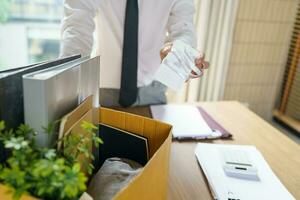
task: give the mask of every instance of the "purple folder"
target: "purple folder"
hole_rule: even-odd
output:
[[[222,134],[221,138],[231,138],[232,136],[232,134],[231,134],[217,122],[202,108],[201,107],[197,107],[202,116],[208,125],[212,130],[218,130]]]

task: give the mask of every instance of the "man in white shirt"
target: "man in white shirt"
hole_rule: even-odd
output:
[[[65,0],[64,7],[64,12],[65,16],[62,22],[62,35],[61,56],[65,56],[78,53],[85,55],[91,54],[93,44],[97,45],[95,53],[101,55],[100,67],[100,104],[107,106],[126,106],[165,103],[165,86],[157,82],[153,81],[155,73],[161,63],[161,59],[167,55],[171,49],[173,41],[180,40],[194,47],[196,44],[195,30],[193,22],[194,12],[194,0]],[[195,60],[195,65],[202,70],[208,67],[208,63],[204,61],[203,56]],[[93,41],[93,33],[96,28],[96,42]],[[195,78],[194,72],[191,72],[191,77]]]

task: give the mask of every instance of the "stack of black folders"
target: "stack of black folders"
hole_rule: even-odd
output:
[[[104,144],[100,145],[99,152],[99,157],[100,159],[99,164],[99,168],[107,158],[116,157],[129,159],[134,161],[144,166],[147,162],[149,158],[148,149],[148,142],[147,138],[138,135],[119,129],[103,124],[99,124],[99,134],[100,138],[104,141]]]
[[[0,71],[0,121],[5,121],[6,129],[16,129],[20,124],[24,123],[24,116],[23,93],[23,83],[22,76],[26,74],[45,69],[58,66],[58,65],[66,63],[77,59],[81,57],[80,55],[68,56],[70,57],[61,58],[51,61],[39,63],[21,67],[15,68],[8,70],[4,70]],[[3,146],[0,141],[0,164],[4,161],[6,156],[4,152]]]

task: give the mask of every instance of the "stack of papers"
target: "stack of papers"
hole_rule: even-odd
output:
[[[201,167],[208,181],[211,190],[215,199],[221,200],[236,199],[244,200],[267,199],[293,200],[295,199],[288,191],[272,171],[260,152],[253,146],[237,145],[204,144],[198,144],[195,153]],[[223,163],[222,152],[231,151],[241,151],[246,152],[248,156],[256,167],[258,172],[259,181],[246,180],[227,176],[222,167]]]
[[[200,139],[220,137],[222,134],[217,131],[213,131],[208,125],[197,108],[197,107],[190,105],[174,105],[171,104],[167,105],[155,105],[151,106],[152,118],[171,124],[173,127],[172,133],[174,138],[183,139]]]

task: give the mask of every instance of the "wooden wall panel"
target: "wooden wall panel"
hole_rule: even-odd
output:
[[[225,88],[224,100],[238,100],[248,105],[255,112],[266,119],[272,118],[272,112],[279,89],[285,66],[290,39],[295,17],[298,0],[240,0],[237,18],[232,51]]]

